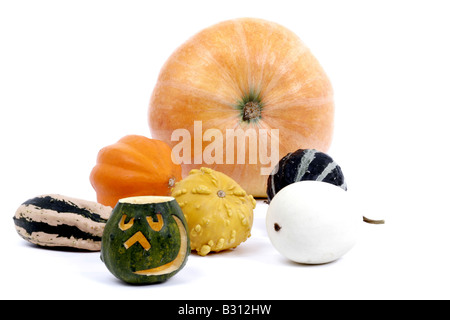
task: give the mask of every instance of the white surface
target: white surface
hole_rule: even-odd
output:
[[[446,1],[229,1],[0,1],[0,19],[1,195],[0,236],[2,247],[0,270],[0,298],[83,299],[161,298],[196,299],[448,299],[450,282],[450,222],[448,201],[450,173],[448,169],[450,128],[448,112],[450,105],[450,53],[448,8]],[[183,271],[163,285],[138,287],[128,286],[116,281],[99,260],[99,253],[74,253],[40,249],[29,245],[16,234],[12,219],[15,210],[24,201],[42,193],[56,193],[92,200],[96,198],[88,178],[99,149],[128,134],[149,135],[147,123],[147,105],[160,68],[172,51],[189,37],[201,29],[223,20],[244,16],[253,16],[281,23],[298,34],[321,62],[334,85],[336,106],[336,129],[330,155],[342,166],[350,191],[358,199],[362,214],[372,218],[386,218],[385,226],[364,225],[363,237],[349,253],[334,263],[317,266],[298,265],[285,260],[270,244],[265,229],[266,204],[259,202],[256,210],[252,237],[234,251],[203,257],[192,255]]]
[[[340,187],[319,181],[301,181],[303,182],[290,184],[279,191],[271,201],[266,214],[266,226],[267,234],[273,246],[285,257],[295,262],[306,264],[322,264],[335,261],[343,256],[353,248],[357,241],[363,222],[359,208],[353,207],[354,203],[349,193]]]

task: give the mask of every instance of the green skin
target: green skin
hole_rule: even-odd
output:
[[[111,273],[119,279],[131,284],[147,284],[163,282],[173,276],[185,266],[190,250],[189,236],[188,238],[186,257],[180,268],[171,273],[160,275],[138,275],[133,272],[155,268],[167,264],[175,259],[180,249],[180,233],[176,222],[172,215],[177,216],[183,223],[185,229],[188,230],[186,221],[181,209],[175,200],[167,202],[159,203],[142,204],[118,203],[115,207],[105,227],[102,239],[101,258]],[[141,231],[152,247],[146,251],[138,241],[126,250],[124,243],[136,233]],[[157,221],[156,214],[161,213],[164,223],[164,225],[160,231],[155,231],[151,229],[145,217],[152,217],[153,221]],[[124,231],[119,228],[119,224],[123,215],[127,216],[125,223],[127,223],[134,217],[134,221],[132,227]]]

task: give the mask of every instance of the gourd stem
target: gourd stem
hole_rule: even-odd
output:
[[[364,216],[363,217],[363,221],[370,224],[385,224],[385,220],[376,220],[370,219]]]
[[[253,101],[249,101],[244,105],[243,112],[243,120],[246,121],[250,121],[254,119],[260,119],[261,117],[261,108],[259,104],[257,102]]]

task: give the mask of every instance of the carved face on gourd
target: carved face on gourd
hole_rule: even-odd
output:
[[[126,282],[138,284],[162,282],[171,277],[184,267],[190,252],[190,245],[185,218],[175,199],[171,197],[148,197],[136,197],[121,199],[115,207],[105,227],[102,239],[102,248],[101,257],[109,270],[118,278]]]

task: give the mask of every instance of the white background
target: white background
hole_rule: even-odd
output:
[[[450,283],[449,151],[450,65],[450,19],[446,1],[252,1],[248,0],[206,1],[0,1],[0,87],[1,129],[0,299],[342,299],[448,299]],[[191,255],[185,269],[164,284],[138,287],[126,285],[114,278],[99,259],[99,253],[72,253],[36,248],[17,236],[12,218],[17,207],[25,200],[44,193],[56,193],[95,201],[95,193],[90,185],[89,176],[99,150],[128,134],[150,135],[147,123],[147,105],[160,68],[173,50],[198,31],[220,21],[238,17],[256,17],[278,22],[297,33],[319,60],[333,83],[336,103],[335,136],[329,153],[342,167],[351,193],[365,216],[387,219],[384,226],[364,225],[360,241],[348,254],[334,263],[317,266],[300,265],[287,261],[272,247],[265,230],[266,204],[258,203],[252,237],[235,250],[205,257]]]

